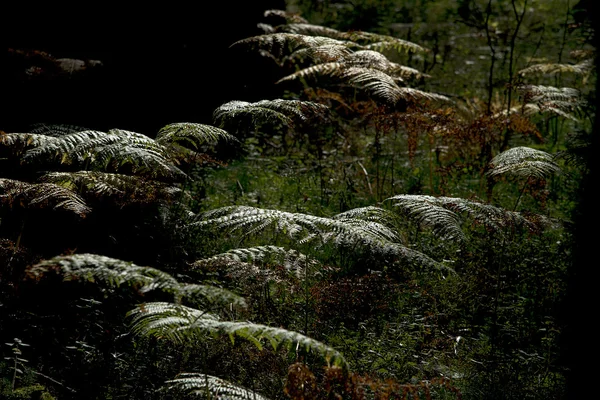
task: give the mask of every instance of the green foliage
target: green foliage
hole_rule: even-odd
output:
[[[61,398],[170,398],[177,395],[236,399],[559,398],[564,394],[566,369],[559,356],[563,329],[557,310],[566,293],[572,243],[572,215],[579,178],[587,171],[596,72],[592,62],[594,52],[573,20],[568,2],[381,0],[307,2],[289,1],[287,10],[267,10],[259,27],[266,33],[234,42],[242,66],[235,72],[253,79],[245,59],[265,61],[281,73],[272,76],[274,99],[228,101],[213,111],[213,125],[184,121],[164,126],[154,137],[119,129],[103,132],[76,126],[36,126],[29,132],[0,134],[0,264],[0,316],[15,322],[0,327],[4,343],[0,395],[19,399],[47,389]],[[15,351],[16,336],[30,345],[26,359]]]

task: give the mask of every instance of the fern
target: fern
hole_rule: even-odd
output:
[[[199,373],[181,373],[174,379],[166,381],[168,391],[176,391],[183,392],[189,395],[205,396],[209,398],[228,400],[268,400],[268,399],[254,392],[217,377]]]
[[[314,243],[317,250],[321,245],[329,243],[341,249],[351,249],[355,251],[361,251],[372,256],[379,256],[395,265],[399,263],[403,265],[415,264],[421,267],[439,269],[444,269],[445,267],[423,254],[408,248],[399,243],[400,237],[387,219],[390,215],[383,210],[377,212],[375,208],[367,208],[343,213],[331,218],[319,217],[307,214],[286,212],[277,210],[262,209],[246,206],[230,206],[212,210],[200,216],[201,220],[188,225],[189,228],[210,228],[220,231],[226,230],[229,235],[239,232],[242,237],[254,236],[269,229],[286,236],[290,238],[300,245]]]
[[[23,163],[38,164],[47,161],[70,165],[72,164],[84,169],[104,170],[111,168],[116,170],[128,163],[134,173],[156,177],[179,178],[186,175],[171,163],[169,151],[163,146],[145,135],[118,129],[114,129],[106,133],[98,131],[84,131],[67,134],[44,142],[34,148],[28,150],[23,157]]]
[[[106,289],[114,289],[122,286],[129,287],[139,294],[144,294],[156,290],[172,295],[175,302],[179,303],[184,301],[191,305],[210,307],[215,305],[242,308],[248,307],[244,299],[228,290],[206,285],[180,283],[169,274],[155,268],[140,266],[133,263],[95,254],[74,254],[76,255],[58,256],[29,267],[26,272],[29,279],[39,281],[46,278],[50,275],[60,275],[64,281],[75,281],[95,283]]]
[[[504,175],[510,175],[518,177],[545,179],[560,171],[559,166],[554,162],[554,158],[551,154],[538,150],[526,147],[516,147],[505,151],[493,158],[490,164],[490,168],[487,173],[487,177],[494,178]]]
[[[300,49],[330,45],[335,45],[353,47],[357,47],[356,43],[348,41],[338,40],[332,38],[320,36],[311,36],[302,34],[278,32],[260,35],[243,39],[232,44],[232,46],[244,46],[254,50],[260,50],[265,54],[277,60],[286,57]]]
[[[96,198],[109,197],[122,204],[145,203],[151,203],[163,201],[171,201],[182,197],[182,191],[178,188],[159,181],[147,180],[139,177],[121,174],[91,171],[80,171],[78,172],[54,172],[48,173],[39,178],[43,182],[49,182],[79,193],[88,198]]]
[[[29,183],[10,179],[0,178],[0,205],[6,205],[11,208],[17,206],[27,208],[49,208],[71,212],[81,217],[85,217],[91,210],[82,198],[71,190],[52,183]]]
[[[166,126],[160,129],[156,137],[156,142],[162,145],[167,145],[175,143],[184,143],[189,145],[196,150],[202,145],[207,143],[210,144],[218,142],[220,140],[233,141],[237,141],[236,138],[220,128],[208,125],[193,123],[175,123]]]
[[[304,23],[291,23],[276,28],[279,30],[297,34],[331,38],[357,44],[357,47],[367,50],[374,50],[378,51],[393,50],[400,52],[404,51],[409,52],[427,52],[428,50],[414,43],[390,36],[361,31],[343,32],[331,28]]]
[[[246,322],[219,321],[216,317],[199,310],[171,303],[157,302],[143,304],[128,313],[132,320],[132,332],[138,335],[162,338],[178,343],[194,341],[203,338],[208,334],[215,336],[228,335],[233,342],[236,337],[250,341],[259,349],[263,348],[263,340],[267,341],[274,350],[285,348],[298,352],[302,350],[313,352],[324,357],[328,365],[335,365],[348,367],[344,357],[336,350],[320,342],[296,332]]]
[[[479,225],[485,227],[488,231],[502,235],[507,231],[517,227],[524,227],[534,232],[547,227],[557,227],[556,222],[544,216],[526,214],[507,210],[491,205],[461,198],[445,197],[436,197],[424,195],[398,195],[389,198],[385,201],[393,201],[395,206],[402,208],[410,218],[414,220],[422,226],[430,227],[435,234],[445,239],[450,240],[464,241],[466,237],[461,226],[471,220],[475,226]]]
[[[40,280],[51,274],[56,274],[62,276],[64,281],[80,281],[97,283],[110,288],[115,288],[123,285],[132,287],[141,293],[157,289],[169,292],[176,292],[180,284],[172,277],[166,273],[154,268],[138,266],[132,263],[96,254],[77,254],[73,255],[60,256],[45,260],[27,269],[27,274],[30,279]]]
[[[587,59],[575,64],[539,64],[533,65],[519,71],[518,74],[523,77],[528,75],[547,74],[572,73],[578,75],[588,75],[594,67],[593,60],[591,59]]]
[[[305,19],[298,14],[289,12],[284,10],[273,9],[269,9],[264,12],[264,17],[271,17],[273,16],[285,19],[288,23],[309,23]]]
[[[377,69],[357,66],[352,66],[352,63],[342,62],[333,62],[315,65],[298,71],[279,80],[277,83],[301,78],[326,77],[336,79],[338,84],[344,84],[363,89],[369,94],[375,98],[393,106],[401,100],[413,99],[414,100],[422,100],[451,101],[445,96],[426,92],[411,88],[398,86],[397,81],[403,79],[399,77],[394,78],[386,73]]]

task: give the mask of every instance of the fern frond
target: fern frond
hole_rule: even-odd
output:
[[[207,308],[211,307],[214,303],[224,306],[230,306],[245,309],[247,308],[247,304],[244,298],[226,289],[221,288],[209,285],[193,284],[186,284],[180,283],[176,292],[177,302],[179,303],[184,299],[190,304]]]
[[[429,52],[429,50],[421,46],[411,42],[390,36],[361,31],[352,31],[344,34],[344,38],[363,45],[365,49],[381,52],[388,50],[394,50],[398,52],[417,52],[424,53]]]
[[[57,161],[63,164],[74,164],[84,168],[105,170],[110,167],[117,170],[125,164],[130,164],[133,173],[158,177],[180,178],[186,175],[169,161],[170,154],[166,148],[152,139],[144,135],[119,129],[113,129],[108,132],[92,131],[77,132],[61,136],[45,142],[27,151],[23,158],[23,162],[38,163],[45,161]]]
[[[39,123],[33,125],[29,132],[31,133],[44,135],[56,137],[62,136],[70,134],[89,130],[88,128],[80,127],[82,126],[63,124],[47,124]]]
[[[367,68],[376,69],[392,76],[400,78],[413,78],[430,77],[429,75],[421,74],[418,70],[397,64],[390,61],[382,54],[376,51],[370,50],[360,50],[349,54],[345,59],[346,64]]]
[[[278,30],[291,33],[304,35],[326,37],[339,40],[347,40],[347,35],[335,29],[319,25],[315,25],[307,23],[290,23],[278,27]]]
[[[453,211],[438,204],[439,200],[433,196],[421,195],[401,195],[388,198],[394,202],[394,206],[402,208],[408,215],[412,219],[422,226],[428,226],[432,228],[433,232],[447,240],[452,240],[463,241],[465,237],[461,227],[461,221],[458,215]]]
[[[27,276],[31,279],[40,280],[50,274],[57,274],[62,276],[64,281],[80,281],[100,283],[104,286],[111,288],[115,288],[123,285],[132,287],[141,293],[157,289],[169,292],[177,291],[180,285],[172,276],[155,268],[138,266],[132,263],[100,255],[83,253],[56,257],[41,262],[27,269]]]
[[[296,72],[281,79],[277,83],[300,78],[319,77],[329,77],[337,79],[339,83],[349,84],[357,88],[361,88],[374,97],[390,105],[394,105],[402,99],[410,99],[421,100],[426,99],[440,101],[451,101],[446,96],[424,92],[419,90],[406,87],[400,87],[396,82],[401,78],[394,78],[386,73],[377,69],[371,68],[352,66],[348,63],[342,62],[333,62],[315,65]]]
[[[540,179],[546,179],[555,173],[560,172],[560,167],[553,161],[554,157],[550,154],[540,150],[526,147],[515,147],[501,153],[494,157],[490,163],[490,168],[487,173],[489,177],[494,178],[503,175],[510,175],[528,178],[532,177]]]
[[[397,195],[385,200],[392,201],[407,211],[409,217],[414,218],[420,225],[432,227],[433,232],[445,238],[465,240],[462,226],[469,221],[473,221],[475,225],[484,226],[488,231],[502,235],[506,231],[516,227],[522,227],[535,232],[547,227],[557,227],[556,222],[540,215],[531,215],[503,209],[490,204],[482,203],[462,198],[444,197],[436,197],[424,195]]]
[[[296,332],[247,322],[240,322],[220,321],[215,318],[207,318],[202,311],[180,305],[169,303],[146,303],[131,311],[127,314],[132,318],[132,332],[138,335],[164,338],[176,342],[187,342],[205,338],[207,334],[215,336],[228,335],[233,342],[236,337],[248,340],[260,349],[264,348],[262,343],[265,339],[274,350],[285,348],[298,352],[300,350],[312,352],[324,357],[328,365],[335,365],[348,367],[344,357],[336,350],[318,341]]]
[[[267,398],[247,389],[217,377],[199,373],[180,373],[177,378],[165,382],[169,385],[166,389],[172,391],[174,390],[183,392],[189,395],[206,396],[217,399],[228,400],[268,400]]]
[[[308,60],[315,64],[338,61],[348,57],[352,52],[348,45],[330,44],[328,45],[316,46],[312,47],[302,48],[293,52],[287,57],[285,59],[293,61],[303,61]]]
[[[239,230],[243,231],[244,237],[264,230],[269,227],[292,238],[298,238],[299,235],[316,234],[320,236],[322,240],[326,241],[330,239],[346,241],[359,240],[375,241],[380,240],[387,240],[394,241],[398,239],[396,233],[383,225],[376,222],[365,223],[364,219],[354,224],[351,218],[337,219],[328,218],[299,213],[293,213],[271,209],[263,209],[245,206],[226,208],[226,215],[193,223],[192,226],[212,225],[220,229],[228,229],[232,232]]]
[[[551,101],[557,101],[578,102],[581,93],[576,89],[567,87],[563,88],[558,88],[550,86],[534,85],[522,85],[516,88],[520,94],[524,96],[526,102],[541,103]]]
[[[87,197],[112,197],[122,200],[126,203],[149,203],[169,200],[173,200],[177,196],[181,196],[181,189],[156,180],[146,180],[137,176],[93,171],[80,171],[78,172],[54,172],[48,173],[39,178],[41,182],[49,182],[79,193]]]
[[[324,46],[328,45],[355,46],[357,45],[351,42],[320,36],[312,36],[293,33],[280,32],[276,33],[272,33],[255,36],[243,39],[232,44],[232,46],[245,46],[251,49],[265,51],[277,60],[284,56],[288,56],[298,50],[304,48]]]
[[[523,77],[529,75],[544,74],[572,73],[578,75],[586,75],[590,73],[594,66],[592,59],[588,59],[576,64],[536,64],[519,71],[518,74]]]
[[[16,205],[27,208],[51,208],[56,210],[60,209],[74,213],[81,217],[85,217],[91,210],[80,196],[68,189],[58,185],[50,183],[29,183],[10,179],[0,178],[0,204],[12,207]]]
[[[309,257],[293,249],[270,245],[241,248],[232,249],[224,253],[218,254],[211,257],[194,262],[192,266],[196,268],[211,265],[224,265],[230,270],[229,275],[244,275],[244,271],[250,271],[257,276],[261,276],[262,283],[271,282],[281,283],[281,278],[276,276],[270,268],[266,269],[259,268],[256,264],[273,266],[274,265],[283,267],[286,273],[292,275],[296,278],[301,278],[301,275],[306,268],[314,269],[320,265],[319,261],[311,257]]]
[[[29,133],[0,133],[0,146],[9,149],[10,153],[16,156],[20,156],[30,149],[40,146],[47,146],[56,141],[56,137],[48,136],[43,134]]]
[[[156,137],[156,142],[165,146],[176,143],[179,144],[184,143],[189,145],[196,150],[203,144],[214,144],[220,140],[231,141],[237,141],[237,139],[222,129],[209,125],[194,123],[174,123],[166,126],[160,129]]]
[[[201,216],[201,220],[188,225],[189,228],[197,227],[202,228],[210,227],[221,231],[226,230],[230,235],[239,232],[240,236],[245,237],[263,232],[269,229],[277,233],[283,234],[293,239],[300,244],[315,243],[318,249],[320,245],[329,243],[339,248],[351,249],[375,256],[379,255],[388,260],[398,263],[437,269],[444,268],[440,264],[423,254],[407,248],[400,243],[400,238],[395,229],[391,228],[388,221],[378,220],[378,214],[381,219],[388,217],[384,211],[375,211],[369,208],[357,211],[353,216],[351,211],[332,218],[320,217],[307,214],[286,212],[278,210],[263,209],[246,206],[229,206],[221,209],[217,209]]]
[[[288,127],[292,126],[297,122],[302,122],[312,118],[322,117],[328,109],[326,106],[316,103],[307,101],[275,99],[276,100],[263,100],[253,103],[238,101],[231,101],[222,105],[215,110],[213,114],[213,120],[220,126],[225,126],[230,123],[234,122],[245,116],[250,117],[253,124],[257,125],[267,123],[280,123]]]
[[[283,18],[289,23],[296,23],[303,24],[309,22],[296,13],[292,13],[284,10],[274,9],[269,9],[264,12],[264,16],[265,18],[273,16]]]

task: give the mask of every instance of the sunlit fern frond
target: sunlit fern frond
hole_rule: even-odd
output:
[[[269,228],[295,239],[302,239],[316,235],[324,241],[332,240],[337,241],[374,241],[381,240],[394,241],[398,239],[396,233],[384,225],[373,221],[366,222],[362,219],[342,218],[338,219],[322,217],[300,213],[293,213],[272,209],[264,209],[247,206],[238,206],[232,208],[226,207],[226,214],[219,217],[206,219],[190,224],[194,226],[213,226],[219,229],[227,229],[231,232],[240,231],[242,235],[246,236],[261,232]]]
[[[213,114],[213,119],[217,125],[224,127],[236,122],[245,117],[250,119],[254,125],[259,125],[267,123],[272,124],[280,123],[288,127],[294,126],[298,122],[304,122],[313,118],[322,118],[326,113],[328,109],[326,106],[316,103],[307,101],[275,99],[276,100],[263,100],[252,103],[240,101],[231,101],[222,105],[215,110]]]
[[[100,255],[83,253],[71,255],[60,256],[45,260],[27,269],[27,275],[30,279],[41,280],[50,275],[61,275],[64,281],[77,281],[97,283],[107,288],[115,288],[121,286],[129,286],[142,293],[154,290],[160,290],[168,292],[174,292],[178,290],[179,284],[172,276],[155,268],[138,266],[133,263]]]
[[[221,288],[209,285],[195,284],[188,284],[180,283],[177,289],[176,294],[177,302],[179,303],[183,300],[185,300],[187,304],[191,304],[197,307],[199,306],[205,309],[210,309],[215,305],[235,307],[236,308],[247,309],[247,304],[244,298],[226,289]]]
[[[274,26],[269,24],[263,23],[257,23],[257,28],[261,29],[265,34],[275,33],[276,31]]]
[[[62,210],[74,213],[81,217],[85,217],[91,210],[82,198],[71,190],[52,183],[29,183],[10,179],[0,178],[0,205],[11,207],[36,208],[50,208],[56,210]]]
[[[596,54],[596,50],[591,48],[587,48],[589,49],[579,49],[570,51],[569,54],[572,57],[577,60],[593,59],[594,58]]]
[[[345,62],[350,65],[368,68],[376,69],[398,78],[414,78],[418,79],[424,77],[430,77],[429,75],[423,74],[414,68],[406,67],[390,61],[382,54],[376,51],[370,50],[361,50],[350,53],[345,59]]]
[[[132,332],[138,335],[162,338],[179,343],[193,343],[197,339],[203,340],[208,335],[215,336],[228,335],[233,342],[236,337],[252,342],[259,349],[263,349],[263,341],[267,341],[274,350],[286,348],[297,353],[301,351],[311,352],[324,357],[328,365],[335,365],[348,367],[344,357],[336,350],[316,340],[296,332],[248,322],[242,322],[220,321],[212,316],[206,317],[204,312],[192,308],[170,303],[145,303],[127,313],[132,319]]]
[[[396,264],[404,266],[409,265],[437,269],[444,267],[424,254],[408,248],[400,243],[401,239],[395,229],[391,228],[389,222],[384,220],[378,221],[378,217],[387,218],[386,213],[371,212],[367,209],[357,211],[354,216],[351,211],[332,218],[320,217],[307,214],[286,212],[278,210],[263,209],[246,206],[230,206],[219,209],[213,210],[206,214],[200,216],[200,220],[189,225],[189,228],[202,228],[216,230],[240,237],[249,237],[268,231],[284,235],[295,241],[299,245],[314,244],[314,249],[318,250],[322,245],[331,244],[339,249],[349,249],[373,256],[377,255]]]
[[[305,35],[314,36],[326,37],[339,40],[347,40],[347,36],[342,32],[332,28],[326,27],[319,25],[315,25],[307,23],[291,23],[277,27],[279,31]]]
[[[246,248],[238,248],[230,250],[224,253],[218,254],[206,259],[196,261],[193,265],[197,266],[220,262],[224,260],[231,260],[231,261],[265,265],[265,264],[281,266],[288,273],[292,274],[298,278],[306,267],[313,268],[321,264],[315,259],[307,256],[295,250],[273,245],[265,245]]]
[[[461,220],[455,212],[438,204],[439,200],[433,196],[421,195],[400,195],[387,199],[393,201],[395,206],[401,208],[412,219],[416,221],[419,225],[430,227],[434,233],[445,239],[450,240],[463,241],[465,237],[461,227]]]
[[[554,162],[554,156],[546,152],[528,147],[514,147],[503,152],[494,157],[490,163],[490,168],[487,173],[487,177],[494,178],[505,175],[528,178],[546,179],[560,171],[560,167]]]
[[[192,270],[204,273],[208,273],[212,276],[218,276],[220,281],[227,281],[235,287],[241,290],[253,290],[256,286],[261,287],[267,286],[270,284],[283,284],[292,287],[295,283],[288,272],[283,274],[278,270],[269,265],[261,265],[250,262],[244,262],[224,257],[215,256],[195,261],[190,265]]]
[[[237,141],[237,139],[224,130],[210,125],[194,123],[172,123],[160,129],[155,139],[157,143],[166,146],[174,143],[188,145],[196,150],[201,146],[205,144],[216,144],[219,140],[230,141]]]
[[[558,88],[550,86],[534,85],[522,85],[517,88],[518,92],[524,97],[526,103],[532,102],[533,103],[543,103],[552,101],[563,101],[575,103],[579,101],[580,93],[577,89],[565,87],[563,88]]]
[[[48,173],[39,178],[41,182],[47,182],[59,185],[82,195],[87,198],[109,197],[127,203],[149,203],[172,200],[176,197],[181,197],[181,189],[156,180],[147,180],[140,177],[128,175],[93,171],[79,171],[77,172],[54,172]]]
[[[450,102],[450,99],[445,96],[433,93],[430,93],[411,88],[398,86],[397,81],[402,80],[399,77],[395,78],[380,70],[372,68],[360,67],[344,62],[332,62],[315,65],[298,71],[279,80],[277,83],[302,78],[308,78],[329,77],[334,79],[336,84],[341,85],[349,85],[363,90],[378,100],[390,105],[394,105],[401,100],[413,99],[414,100],[433,100],[437,101]]]
[[[284,59],[290,60],[294,62],[298,61],[302,62],[307,60],[314,64],[317,64],[331,62],[342,60],[352,54],[352,51],[347,45],[331,44],[326,45],[302,48],[292,53]]]
[[[57,138],[43,134],[29,133],[0,133],[0,149],[2,148],[7,149],[7,152],[15,156],[20,156],[30,149],[40,146],[49,145],[57,140]]]
[[[361,44],[366,49],[381,52],[389,50],[394,50],[398,52],[417,52],[422,53],[429,52],[429,50],[415,43],[390,36],[361,31],[345,32],[343,38]]]
[[[186,175],[171,163],[169,151],[163,146],[145,135],[118,129],[113,129],[108,132],[92,131],[77,132],[61,136],[49,141],[45,141],[37,146],[28,150],[23,157],[23,162],[30,163],[57,162],[61,164],[75,165],[83,169],[100,170],[112,169],[117,170],[128,164],[134,174],[149,175],[155,177],[181,178]]]
[[[488,231],[502,235],[516,227],[523,227],[531,231],[537,232],[546,228],[554,228],[558,226],[555,221],[540,215],[531,215],[508,210],[488,204],[460,198],[446,197],[438,197],[423,195],[398,195],[387,199],[405,210],[408,216],[423,226],[431,227],[433,232],[439,235],[443,238],[462,241],[466,238],[464,232],[465,224],[472,223],[471,227],[482,226]]]
[[[545,74],[572,73],[578,75],[586,75],[590,73],[594,67],[593,59],[588,59],[576,64],[539,64],[533,65],[519,71],[518,74],[523,77],[528,75]]]
[[[78,132],[90,130],[88,128],[80,127],[82,126],[63,124],[51,124],[37,123],[32,126],[29,132],[32,133],[50,136],[57,137],[66,135]]]
[[[267,18],[273,16],[279,17],[285,19],[289,23],[293,23],[304,24],[309,22],[297,13],[292,13],[284,10],[274,9],[269,9],[264,12],[264,17]]]
[[[278,60],[285,56],[288,56],[298,50],[304,48],[324,46],[328,45],[357,46],[354,43],[321,36],[312,36],[293,33],[280,32],[276,33],[265,34],[251,37],[235,42],[232,46],[244,46],[254,50],[260,50],[265,51],[273,57]]]
[[[198,373],[181,373],[174,379],[166,381],[168,391],[175,391],[184,393],[190,395],[202,396],[208,398],[227,400],[269,400],[255,392],[214,376]]]

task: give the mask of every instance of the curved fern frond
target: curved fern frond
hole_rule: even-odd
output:
[[[327,45],[317,46],[312,47],[302,48],[291,53],[286,59],[293,61],[297,60],[300,61],[308,60],[315,64],[338,61],[341,60],[349,56],[353,52],[346,45],[332,44]]]
[[[214,144],[220,140],[231,141],[237,141],[237,139],[222,129],[209,125],[194,123],[172,123],[160,129],[156,137],[156,142],[165,146],[176,143],[179,144],[189,144],[192,148],[197,149],[204,144]]]
[[[429,52],[429,50],[421,46],[411,42],[390,36],[361,31],[353,31],[345,34],[346,39],[360,44],[364,44],[364,48],[368,50],[374,50],[380,52],[388,50],[394,50],[398,52],[417,52],[424,53]]]
[[[269,9],[264,12],[264,16],[265,18],[273,16],[283,18],[289,23],[300,23],[298,24],[308,23],[308,21],[296,13],[292,13],[284,10],[274,9]]]
[[[339,84],[348,84],[354,87],[362,89],[374,97],[388,104],[393,105],[402,99],[408,99],[421,100],[426,99],[440,101],[451,101],[446,96],[425,92],[411,88],[398,86],[397,81],[402,79],[398,77],[394,78],[381,70],[371,68],[352,66],[351,64],[343,62],[333,62],[315,65],[296,72],[281,79],[277,83],[300,78],[319,77],[329,77],[337,79]]]
[[[316,103],[307,101],[275,99],[276,100],[263,100],[253,103],[238,101],[231,101],[222,105],[215,110],[213,114],[213,118],[216,124],[223,126],[236,121],[245,116],[250,117],[253,124],[257,125],[265,123],[280,123],[288,127],[292,126],[297,122],[301,122],[306,121],[311,118],[322,117],[328,109],[326,106]]]
[[[80,196],[68,189],[58,185],[50,183],[29,183],[10,179],[0,178],[0,204],[11,207],[18,206],[28,208],[51,208],[57,210],[63,210],[74,213],[81,217],[85,217],[91,210]]]
[[[494,178],[503,175],[511,175],[519,177],[545,179],[560,171],[560,167],[553,161],[554,157],[550,154],[540,150],[526,147],[515,147],[501,153],[494,157],[490,163],[490,168],[487,173],[489,177]]]
[[[82,126],[63,124],[47,124],[39,123],[33,125],[29,132],[31,133],[44,135],[56,137],[62,136],[74,133],[89,130],[88,128],[80,127]]]
[[[28,150],[40,146],[47,146],[56,141],[56,137],[48,136],[43,134],[29,133],[0,133],[0,146],[4,147],[9,149],[10,153],[16,156],[20,156]]]
[[[81,171],[77,172],[53,172],[43,175],[39,181],[52,183],[82,194],[87,197],[111,197],[123,200],[127,203],[149,203],[161,201],[171,200],[181,195],[181,189],[156,180],[148,180],[135,176],[111,173],[91,171]]]
[[[306,23],[288,23],[288,24],[280,26],[277,29],[281,31],[297,34],[307,35],[311,36],[315,36],[326,37],[339,40],[347,40],[347,36],[342,32],[332,28]]]
[[[181,283],[178,287],[176,293],[177,302],[179,303],[184,299],[190,304],[203,307],[208,308],[215,304],[245,309],[247,308],[247,304],[244,298],[226,289],[221,288],[209,285],[193,284],[187,284]]]
[[[398,238],[396,233],[382,224],[375,222],[366,222],[361,219],[354,221],[350,218],[335,219],[315,216],[309,214],[293,213],[272,209],[263,209],[246,206],[224,207],[224,216],[204,220],[191,224],[191,226],[201,226],[210,225],[215,226],[219,229],[229,229],[231,233],[237,230],[242,231],[244,236],[263,231],[269,227],[292,238],[298,238],[302,235],[306,238],[316,235],[324,241],[334,240],[343,242],[356,240],[371,241],[383,240],[396,241]]]
[[[338,248],[352,249],[372,256],[378,255],[395,264],[399,263],[437,269],[444,267],[424,254],[405,247],[399,243],[401,239],[388,221],[378,220],[378,216],[383,219],[388,217],[384,211],[376,212],[368,208],[357,211],[354,216],[350,211],[331,218],[319,217],[307,214],[286,212],[278,210],[263,209],[246,206],[230,206],[214,210],[199,216],[203,220],[187,225],[191,228],[196,227],[210,227],[221,231],[226,230],[230,235],[239,232],[239,236],[245,237],[263,232],[268,229],[287,236],[293,239],[299,244],[315,243],[317,249],[323,244],[332,244]]]
[[[274,272],[271,268],[263,269],[258,267],[256,264],[282,267],[286,274],[290,274],[299,279],[305,268],[315,269],[315,267],[320,266],[320,262],[293,249],[270,245],[245,248],[238,248],[204,259],[195,262],[191,265],[195,268],[212,265],[224,265],[230,270],[228,275],[243,275],[244,270],[248,271],[252,271],[255,276],[262,276],[261,282],[275,282],[279,283],[281,280]]]
[[[199,373],[180,373],[177,378],[165,382],[169,385],[166,389],[170,391],[177,391],[185,393],[189,395],[205,396],[209,393],[208,397],[217,399],[228,400],[268,400],[267,398],[247,389],[217,377]]]
[[[265,51],[277,60],[284,56],[288,56],[298,50],[304,48],[316,47],[329,45],[356,46],[354,43],[321,36],[311,36],[301,34],[282,32],[270,33],[251,37],[243,39],[232,44],[231,46],[246,46],[251,49]]]
[[[401,65],[390,61],[382,54],[376,51],[370,50],[360,50],[349,54],[345,59],[346,64],[367,68],[376,69],[398,78],[413,78],[430,77],[429,75],[423,74],[415,69],[407,67]]]
[[[524,96],[525,102],[542,103],[550,101],[566,101],[575,103],[579,101],[580,93],[577,89],[566,87],[562,88],[558,88],[550,86],[534,85],[522,85],[516,88],[520,94]]]
[[[228,335],[233,342],[236,337],[250,341],[259,349],[263,348],[263,341],[267,341],[274,350],[285,348],[296,352],[303,351],[312,352],[325,358],[328,365],[335,365],[348,367],[344,357],[336,350],[318,341],[296,332],[248,322],[241,322],[221,321],[199,310],[171,303],[157,302],[144,304],[129,312],[128,316],[132,318],[132,332],[138,335],[164,338],[179,343],[192,341],[205,338],[207,334],[214,336]]]
[[[410,218],[412,218],[422,226],[432,227],[433,232],[444,238],[462,240],[466,239],[462,226],[469,220],[474,222],[474,226],[479,225],[485,227],[488,231],[501,234],[505,231],[517,227],[524,227],[531,231],[538,231],[546,227],[557,227],[556,223],[548,218],[540,215],[531,215],[507,210],[491,205],[461,198],[445,197],[436,197],[424,195],[398,195],[387,199],[386,201],[393,201],[395,206],[402,207]]]
[[[536,64],[519,71],[518,74],[523,77],[529,75],[544,74],[572,73],[578,75],[588,75],[594,67],[593,61],[592,59],[588,59],[576,64]]]
[[[438,204],[440,200],[432,196],[422,195],[399,195],[387,199],[394,201],[394,206],[402,208],[408,215],[412,219],[422,226],[428,226],[432,228],[433,232],[447,240],[452,240],[463,241],[465,237],[461,227],[461,220],[455,212]]]
[[[170,155],[166,148],[152,139],[142,134],[116,129],[107,132],[93,131],[76,132],[47,140],[35,147],[27,151],[23,157],[23,162],[38,163],[45,160],[56,161],[62,164],[74,164],[84,168],[105,170],[109,168],[118,169],[126,164],[130,165],[133,173],[160,177],[179,178],[186,175],[169,161]]]
[[[62,276],[64,281],[79,281],[99,283],[107,287],[113,288],[123,285],[132,287],[142,293],[157,289],[167,291],[176,291],[180,284],[170,275],[155,268],[138,266],[132,263],[100,255],[85,253],[55,257],[41,262],[27,269],[27,276],[31,279],[40,280],[50,274],[57,274]]]

